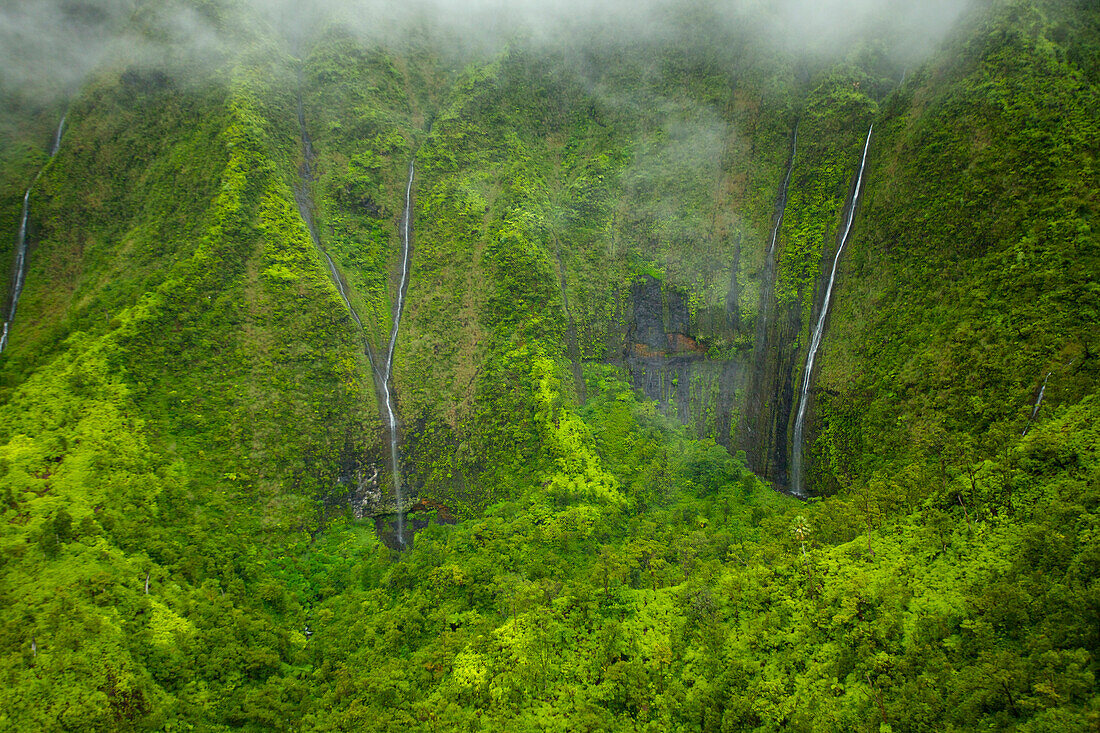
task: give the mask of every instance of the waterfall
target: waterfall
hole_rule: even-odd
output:
[[[401,274],[391,330],[383,360],[378,364],[368,343],[364,337],[364,349],[377,382],[389,439],[391,468],[394,485],[397,518],[396,527],[397,539],[401,546],[405,546],[403,500],[396,416],[391,391],[393,363],[410,269],[412,202],[412,190],[415,173],[415,158],[409,165],[404,208],[400,226],[401,246]],[[297,102],[297,111],[304,160],[300,170],[301,184],[295,188],[295,200],[300,214],[308,229],[314,245],[326,262],[330,277],[360,332],[364,330],[360,317],[351,303],[345,282],[331,257],[323,247],[312,214],[313,206],[308,187],[313,178],[314,149],[306,128],[302,97],[299,90]]]
[[[299,90],[297,102],[297,111],[303,155],[303,162],[300,172],[301,183],[294,189],[295,202],[303,220],[306,224],[313,244],[326,262],[330,277],[347,308],[349,313],[362,332],[361,319],[350,301],[346,286],[333,260],[321,244],[312,213],[313,206],[307,185],[313,180],[313,164],[315,157],[311,140],[306,128],[302,98]]]
[[[767,252],[767,256],[774,267],[774,253],[781,225],[783,221],[788,196],[789,184],[793,169],[794,162],[797,150],[798,128],[797,123],[792,134],[791,149],[785,176],[779,191],[776,208],[777,214]]]
[[[7,346],[11,324],[16,314],[18,303],[23,289],[25,278],[27,246],[26,236],[28,227],[30,195],[33,188],[45,170],[44,166],[38,172],[25,192],[23,199],[22,211],[15,251],[15,258],[13,266],[12,289],[9,301],[8,312],[0,332],[0,354],[4,351]],[[49,153],[50,161],[55,157],[59,149],[67,115],[63,115],[55,133]]]
[[[873,128],[873,123],[868,131],[857,177],[851,200],[845,218],[845,222],[834,259],[821,309],[812,334],[800,388],[799,404],[794,427],[794,434],[792,443],[791,478],[791,491],[798,496],[805,496],[802,485],[802,447],[805,416],[811,376],[817,352],[820,346],[837,273],[840,257],[849,238],[860,194],[865,165]]]
[[[772,304],[774,294],[776,263],[776,250],[785,212],[797,149],[798,131],[797,121],[791,132],[789,151],[786,171],[778,189],[773,212],[771,235],[766,248],[764,266],[760,280],[757,315],[755,319],[752,365],[747,387],[743,417],[738,428],[738,444],[745,448],[752,469],[760,475],[767,475],[769,461],[762,457],[769,452],[767,446],[767,436],[772,433],[765,425],[770,410],[766,406],[771,400],[772,390],[769,386],[768,362],[776,355],[775,342],[777,334],[770,329]]]
[[[54,136],[49,155],[51,159],[56,156],[56,155],[59,150],[67,115],[67,113],[62,116]]]
[[[21,221],[16,245],[15,260],[13,267],[13,274],[12,291],[10,297],[8,314],[0,334],[0,354],[6,349],[11,323],[15,316],[18,303],[23,287],[25,275],[26,241],[26,235],[29,212],[29,199],[32,188],[27,188],[23,200]],[[35,183],[38,177],[34,179]]]
[[[1021,438],[1026,435],[1038,413],[1041,404],[1043,400],[1047,383],[1052,372],[1048,372],[1045,376],[1031,413],[1027,423],[1021,434]]]
[[[764,278],[766,285],[763,289],[761,299],[762,316],[756,335],[756,344],[763,344],[767,333],[767,326],[775,274],[775,251],[786,208],[790,181],[797,149],[798,129],[797,123],[793,129],[790,153],[786,173],[778,192],[774,224],[766,253],[765,274]]]
[[[404,529],[404,513],[402,509],[402,493],[396,416],[393,409],[390,385],[392,378],[393,360],[408,283],[410,252],[410,238],[412,211],[412,189],[415,173],[415,159],[410,161],[405,196],[405,202],[401,225],[402,266],[397,299],[386,357],[379,375],[390,440],[391,465],[397,510],[397,535],[400,545],[405,546]]]

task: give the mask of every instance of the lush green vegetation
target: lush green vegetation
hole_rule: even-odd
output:
[[[659,37],[601,43],[580,33],[565,50],[520,40],[487,53],[432,40],[430,27],[385,45],[321,23],[289,45],[241,6],[203,3],[200,11],[238,44],[200,63],[183,51],[161,65],[118,60],[99,70],[70,102],[66,140],[35,186],[31,266],[11,343],[0,366],[0,730],[671,730],[1086,731],[1100,726],[1100,543],[1098,151],[1100,12],[1086,1],[998,0],[976,6],[936,55],[905,78],[875,38],[853,45],[844,58],[795,59],[759,40],[754,25],[731,31],[705,2],[684,10]],[[719,398],[742,409],[744,382],[713,377],[745,368],[753,351],[775,197],[796,121],[800,138],[777,258],[769,335],[795,379],[865,132],[876,122],[865,197],[835,295],[808,430],[813,501],[792,500],[746,469],[746,454],[721,448],[739,430],[714,418]],[[407,551],[387,548],[387,518],[356,518],[363,494],[392,488],[365,344],[380,348],[392,327],[405,175],[416,160],[413,268],[393,372],[406,484],[420,499],[407,522],[418,530]],[[634,284],[657,278],[666,322],[674,295],[689,311],[677,333],[697,344],[689,403],[666,411],[633,390],[623,364],[636,339]],[[23,191],[43,164],[57,109],[17,99],[0,113],[0,227],[15,232]],[[323,253],[329,253],[363,324],[360,330],[332,281]],[[130,19],[140,33],[158,36],[158,5]],[[316,246],[295,204],[308,198],[317,226]],[[307,162],[299,110],[315,156]]]
[[[1095,156],[1100,99],[1084,68],[1069,60],[1080,46],[1096,42],[1097,13],[1081,15],[1078,40],[1069,34],[1060,4],[1010,3],[975,21],[950,55],[910,79],[887,106],[879,134],[861,227],[864,246],[854,248],[846,270],[849,285],[839,302],[823,365],[819,485],[835,487],[890,466],[948,461],[958,466],[1002,452],[1024,431],[1047,374],[1044,408],[1072,404],[1094,391],[1098,379],[1096,314],[1100,312],[1095,280],[1100,267]]]
[[[370,529],[340,518],[312,536],[283,531],[280,546],[266,551],[255,536],[225,543],[217,523],[250,524],[232,498],[204,499],[207,522],[191,510],[184,467],[153,460],[127,392],[105,370],[105,354],[92,349],[80,362],[65,364],[57,381],[35,380],[21,399],[51,400],[52,423],[18,424],[23,436],[4,447],[5,498],[5,713],[10,724],[87,728],[168,727],[186,723],[258,729],[703,729],[969,729],[1085,730],[1095,724],[1096,579],[1100,564],[1093,538],[1098,504],[1097,407],[1093,398],[1038,428],[1009,455],[932,485],[913,482],[903,500],[875,486],[807,506],[773,493],[715,444],[691,440],[605,370],[589,370],[590,400],[570,430],[593,447],[607,490],[580,495],[565,478],[576,473],[575,452],[551,469],[551,481],[455,526],[435,525],[419,533],[413,549],[399,556],[381,547]],[[224,543],[197,556],[193,543],[201,534],[217,534]],[[899,503],[920,498],[920,511],[894,520]],[[50,450],[62,436],[76,444],[59,462]],[[80,396],[62,397],[79,378]]]

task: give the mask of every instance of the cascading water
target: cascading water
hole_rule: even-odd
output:
[[[788,195],[789,185],[793,169],[794,162],[797,150],[798,126],[796,125],[793,131],[791,148],[786,173],[780,189],[777,201],[777,214],[767,252],[768,258],[774,262],[774,253],[781,225],[783,221]]]
[[[56,155],[59,150],[62,137],[67,116],[67,113],[62,116],[55,134],[49,155],[51,159],[56,156]]]
[[[802,486],[802,447],[805,415],[811,376],[817,351],[820,346],[837,273],[840,257],[849,238],[861,190],[865,165],[873,128],[873,123],[868,131],[862,154],[861,161],[852,197],[845,218],[845,222],[834,259],[821,309],[812,334],[800,388],[799,403],[794,426],[794,433],[792,443],[791,474],[791,492],[798,496],[805,496]]]
[[[798,126],[797,121],[791,133],[786,171],[778,189],[773,212],[771,233],[766,245],[764,265],[760,279],[757,316],[755,322],[751,370],[745,394],[744,409],[737,431],[737,444],[745,449],[750,467],[760,475],[766,475],[777,465],[773,458],[775,447],[770,440],[773,435],[773,416],[779,392],[778,374],[783,368],[780,364],[783,360],[783,329],[774,323],[774,294],[776,274],[776,251],[785,213],[797,150]]]
[[[30,195],[33,188],[45,170],[45,166],[38,172],[25,193],[23,200],[22,211],[15,252],[15,258],[13,269],[12,288],[7,316],[3,324],[0,334],[0,354],[4,351],[7,346],[11,324],[15,317],[20,297],[24,286],[25,276],[27,245],[26,239],[28,226]],[[49,153],[50,161],[55,157],[59,149],[67,115],[63,115],[54,136]]]
[[[299,212],[306,224],[315,247],[325,260],[331,278],[354,321],[362,331],[362,325],[360,318],[351,303],[343,280],[333,261],[321,244],[312,213],[312,202],[309,194],[308,183],[313,180],[313,162],[315,158],[311,140],[306,129],[302,99],[299,93],[298,100],[298,116],[304,160],[300,172],[301,184],[295,188],[295,199]]]
[[[1037,415],[1041,404],[1043,400],[1047,383],[1052,372],[1048,372],[1045,376],[1027,424],[1021,433],[1021,437],[1026,436],[1026,435]]]
[[[404,517],[396,414],[394,409],[390,385],[392,379],[393,363],[410,268],[410,252],[412,205],[412,190],[415,173],[415,160],[410,162],[401,227],[401,275],[390,335],[383,361],[378,364],[369,345],[364,338],[364,350],[376,377],[389,436],[391,467],[394,486],[396,509],[396,533],[399,544],[404,547]],[[351,303],[344,281],[334,262],[322,245],[312,214],[313,208],[308,186],[313,179],[313,163],[315,158],[311,140],[306,129],[302,98],[299,92],[297,109],[304,160],[300,173],[303,182],[295,190],[295,199],[299,212],[307,226],[314,245],[326,262],[330,276],[349,312],[361,332],[363,327],[360,317]]]
[[[405,195],[405,203],[401,225],[402,267],[397,299],[386,356],[379,375],[384,406],[390,438],[391,465],[397,509],[397,519],[396,530],[398,541],[401,545],[405,546],[404,529],[404,513],[402,509],[402,492],[396,416],[393,408],[390,387],[392,376],[393,359],[398,336],[405,294],[407,289],[409,272],[412,205],[412,189],[415,173],[415,160],[410,162]]]
[[[13,279],[8,314],[3,324],[2,333],[0,333],[0,354],[4,351],[7,345],[11,323],[15,316],[25,277],[26,239],[26,235],[29,213],[29,200],[31,189],[27,188],[23,200],[21,220],[16,246],[15,259],[13,267]]]
[[[777,197],[775,221],[766,254],[765,273],[766,289],[761,299],[762,316],[756,336],[756,343],[761,344],[766,336],[767,326],[770,310],[771,290],[774,285],[775,269],[775,250],[785,213],[790,181],[797,149],[798,125],[793,129],[791,148],[786,173]]]

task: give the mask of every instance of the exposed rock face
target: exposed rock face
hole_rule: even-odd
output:
[[[374,516],[375,529],[380,540],[389,548],[395,550],[407,550],[413,544],[416,533],[433,524],[453,525],[458,521],[450,508],[440,503],[425,499],[417,501],[408,507],[402,521],[402,530],[398,529],[398,515],[394,513],[379,514]]]
[[[776,314],[765,328],[759,329],[757,340],[755,344],[745,400],[743,417],[737,437],[737,446],[746,452],[749,468],[758,475],[781,485],[787,485],[789,454],[788,425],[793,405],[795,368],[798,361],[797,339],[800,332],[799,301],[785,307],[776,309]],[[771,298],[772,294],[769,286],[766,297]]]
[[[391,485],[383,482],[387,475],[376,466],[368,465],[364,469],[360,469],[350,482],[355,487],[337,502],[341,504],[345,503],[350,507],[355,518],[360,519],[385,515],[396,515],[399,509]],[[408,512],[419,502],[418,498],[413,495],[402,497],[400,512]]]
[[[761,292],[760,313],[770,312],[775,315],[758,322],[741,426],[737,436],[737,446],[746,452],[749,468],[758,475],[784,487],[791,487],[791,453],[797,405],[796,387],[806,360],[805,350],[799,348],[802,326],[802,304],[807,293],[800,290],[797,297],[786,303],[777,303],[774,291],[774,270],[768,270]],[[821,248],[817,277],[809,294],[813,302],[810,327],[824,306],[832,270],[830,266],[843,242],[842,232],[838,231],[830,244]],[[842,209],[847,212],[853,203],[859,178],[855,177],[850,184]],[[813,409],[807,415],[805,442],[812,442],[816,430]],[[804,473],[809,468],[812,456],[804,459]]]
[[[663,290],[662,283],[653,277],[648,276],[632,284],[631,293],[634,311],[630,342],[648,347],[655,352],[663,353],[668,347],[667,332],[663,315]]]
[[[647,275],[631,286],[632,311],[623,362],[634,386],[649,399],[657,401],[664,414],[674,415],[701,437],[711,437],[728,449],[733,445],[730,439],[736,408],[736,393],[742,388],[746,369],[742,359],[708,359],[706,345],[701,343],[693,329],[692,318],[685,296],[681,291]]]

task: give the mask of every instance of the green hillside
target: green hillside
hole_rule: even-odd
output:
[[[477,4],[375,19],[338,3],[262,8],[246,2],[41,3],[40,12],[116,39],[55,79],[20,68],[0,88],[0,259],[14,263],[27,187],[26,271],[0,364],[0,730],[1093,731],[1100,725],[1100,546],[1096,537],[1100,496],[1100,10],[1089,0],[974,1],[920,58],[902,49],[904,5],[887,0],[830,51],[776,35],[793,3],[747,8],[692,1],[526,28],[504,15],[474,32],[456,19]],[[812,335],[842,243],[822,344],[809,377],[804,456],[806,499],[790,495],[794,423]],[[402,219],[411,164],[410,268],[404,297]],[[9,320],[19,274],[13,265],[2,294]],[[840,242],[846,211],[858,193],[850,239]],[[865,174],[856,190],[861,151],[874,123]],[[390,439],[396,447],[403,500],[396,499]],[[397,430],[389,434],[384,396],[392,394]],[[398,315],[391,380],[383,366]],[[89,44],[90,30],[55,40]]]

